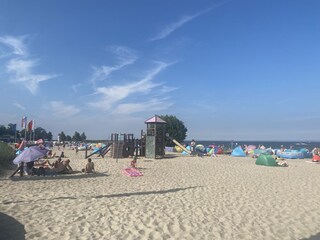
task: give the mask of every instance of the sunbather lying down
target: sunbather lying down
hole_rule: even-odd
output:
[[[277,161],[278,166],[284,167],[288,167],[288,163],[285,161]]]

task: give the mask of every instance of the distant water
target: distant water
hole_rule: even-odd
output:
[[[259,144],[263,145],[267,148],[271,147],[273,149],[280,149],[281,145],[288,149],[293,145],[293,149],[300,150],[298,149],[305,148],[311,150],[315,147],[320,147],[320,142],[306,142],[286,141],[279,142],[281,141],[213,141],[199,141],[201,140],[195,142],[198,144],[201,144],[205,146],[214,145],[218,145],[223,146],[226,148],[230,148],[232,149],[238,145],[242,146],[247,145],[253,145],[258,146]],[[184,141],[185,144],[190,144],[190,141]]]

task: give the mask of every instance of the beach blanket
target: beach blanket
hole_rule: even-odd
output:
[[[130,177],[134,177],[143,176],[143,173],[138,170],[139,169],[133,168],[125,168],[124,170],[123,168],[123,173],[126,175]]]

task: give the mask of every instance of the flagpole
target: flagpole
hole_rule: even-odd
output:
[[[33,124],[32,128],[33,132],[33,141],[35,141],[35,120],[33,120]]]
[[[27,117],[25,116],[23,116],[22,121],[22,127],[25,131],[25,137],[24,137],[26,140],[27,136],[27,132],[26,134],[27,130]]]

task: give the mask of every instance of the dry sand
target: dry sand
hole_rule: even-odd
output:
[[[133,178],[123,175],[122,169],[130,165],[131,159],[93,158],[98,174],[85,175],[81,173],[59,176],[33,177],[15,177],[13,181],[2,177],[0,181],[0,239],[57,239],[283,239],[300,239],[320,237],[320,164],[311,164],[303,160],[288,160],[289,167],[271,167],[257,166],[253,158],[239,158],[227,156],[218,156],[217,158],[180,156],[172,155],[172,157],[158,160],[138,158],[138,166],[143,172],[145,176]],[[65,155],[71,159],[71,166],[78,171],[85,165],[84,152],[79,152],[77,156],[74,151],[65,150]]]

